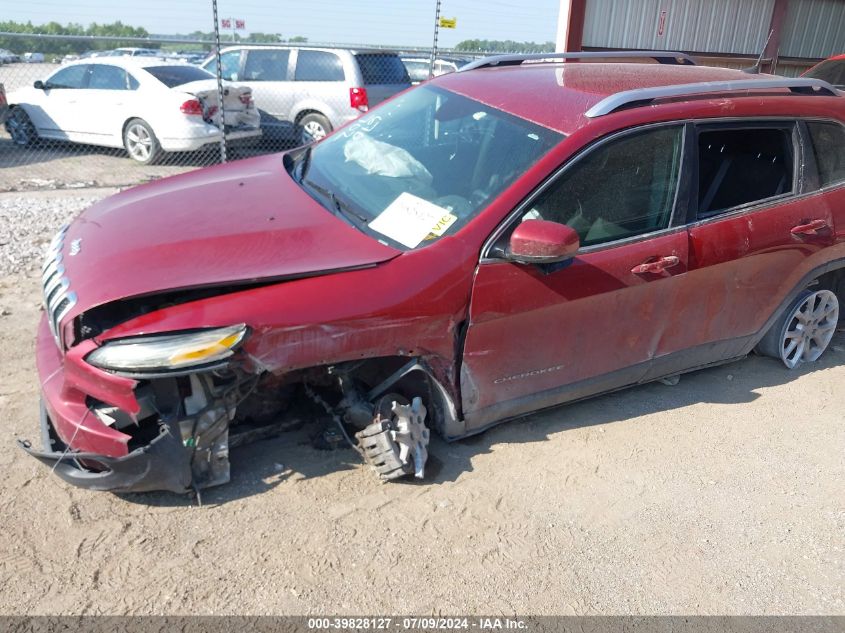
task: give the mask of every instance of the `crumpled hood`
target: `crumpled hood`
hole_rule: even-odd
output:
[[[78,302],[65,318],[71,318],[95,306],[115,300],[169,290],[308,275],[313,273],[372,265],[389,260],[401,252],[368,237],[325,209],[304,192],[285,171],[280,155],[268,155],[201,170],[127,190],[89,207],[70,227],[63,243],[63,262],[70,291],[77,293]]]

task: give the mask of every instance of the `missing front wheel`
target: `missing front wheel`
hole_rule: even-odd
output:
[[[410,405],[402,404],[393,400],[389,417],[378,414],[372,423],[356,434],[364,458],[383,481],[393,480],[412,474],[419,479],[424,478],[424,469],[428,456],[427,448],[430,437],[430,431],[425,425],[426,409],[420,397],[415,397]]]

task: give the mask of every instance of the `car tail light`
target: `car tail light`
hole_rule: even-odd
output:
[[[6,97],[4,91],[0,90],[0,105],[6,105],[7,103]]]
[[[198,99],[192,99],[184,102],[180,107],[180,111],[185,114],[190,115],[197,115],[201,116],[204,114],[203,110],[202,105]]]
[[[368,96],[365,88],[354,87],[350,89],[350,105],[353,109],[357,109],[365,113],[368,109]]]

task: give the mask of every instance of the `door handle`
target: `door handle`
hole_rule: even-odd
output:
[[[818,231],[823,230],[828,228],[828,225],[826,221],[822,219],[815,219],[803,224],[796,226],[791,229],[791,234],[798,236],[813,236],[818,234]]]
[[[678,265],[680,261],[677,256],[666,256],[658,258],[654,261],[648,262],[638,265],[631,269],[632,274],[658,274],[665,271],[665,269]]]

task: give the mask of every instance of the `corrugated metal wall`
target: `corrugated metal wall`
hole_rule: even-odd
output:
[[[765,45],[775,0],[587,0],[583,41],[585,47],[673,50],[758,55]],[[819,3],[830,4],[832,0],[815,0]],[[659,33],[663,11],[663,33]]]
[[[789,6],[778,55],[786,57],[821,58],[845,52],[845,3],[841,0],[793,0]]]

